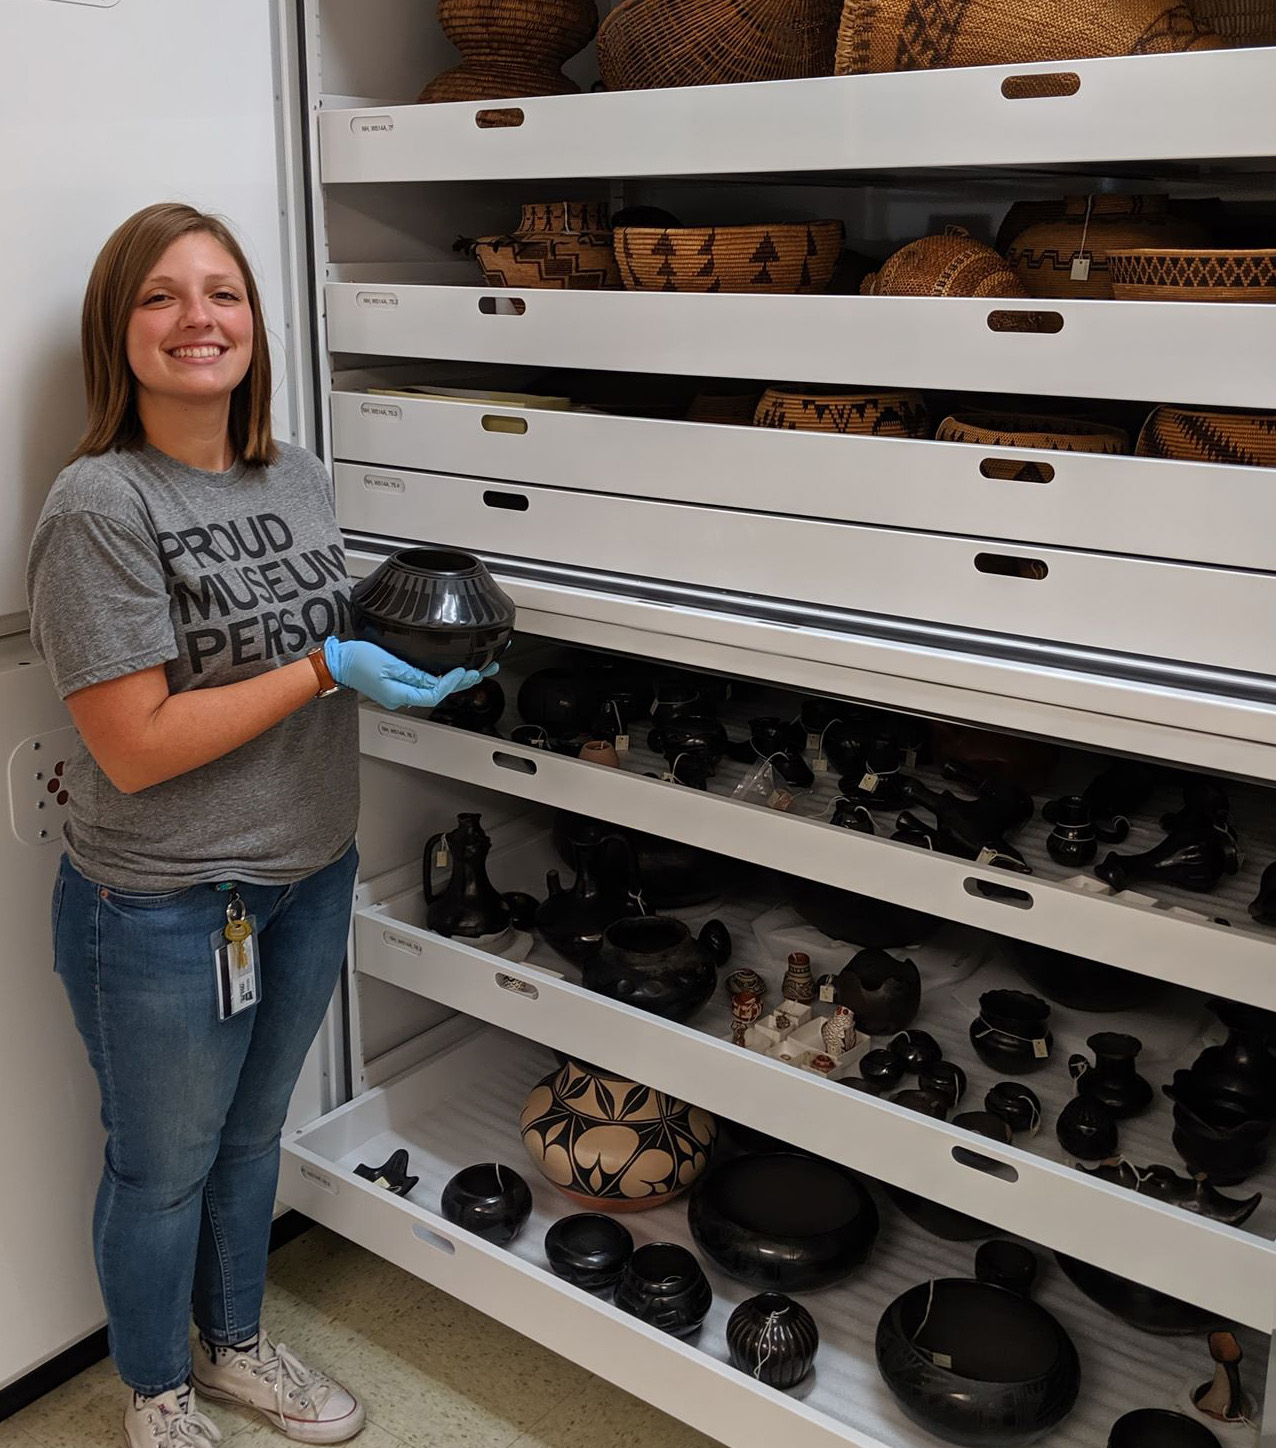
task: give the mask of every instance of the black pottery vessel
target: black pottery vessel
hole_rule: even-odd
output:
[[[1076,1096],[1066,1104],[1056,1121],[1056,1136],[1066,1152],[1082,1161],[1100,1161],[1114,1156],[1118,1148],[1118,1128],[1116,1119],[1112,1112],[1099,1101]]]
[[[1093,1065],[1080,1055],[1070,1057],[1069,1064],[1079,1096],[1102,1103],[1119,1120],[1139,1114],[1150,1106],[1153,1096],[1152,1086],[1134,1070],[1136,1059],[1142,1049],[1142,1043],[1134,1036],[1116,1032],[1100,1032],[1088,1038],[1087,1044],[1096,1057]]]
[[[1042,995],[1054,1003],[1075,1010],[1102,1013],[1138,1008],[1151,1002],[1166,990],[1164,984],[1154,978],[1025,941],[1015,941],[1012,945],[1012,958],[1019,973]]]
[[[926,843],[936,851],[1007,868],[1020,873],[1032,873],[1019,852],[1005,838],[1032,817],[1034,806],[1029,795],[1015,787],[993,779],[982,781],[975,799],[964,799],[948,791],[937,792],[915,779],[906,780],[902,793],[910,806],[933,815],[935,826],[929,826],[908,810],[897,821],[899,834],[915,843]]]
[[[946,1096],[932,1090],[918,1087],[903,1090],[895,1093],[888,1098],[892,1103],[936,1120],[946,1120],[950,1104]]]
[[[932,1235],[948,1241],[974,1241],[993,1236],[996,1230],[993,1226],[940,1202],[935,1201],[889,1183],[882,1183],[887,1195],[903,1214]],[[1010,1143],[1011,1133],[1007,1124],[988,1113],[977,1112],[959,1114],[951,1123],[1003,1145]]]
[[[980,996],[980,1014],[969,1028],[970,1040],[981,1060],[988,1066],[1002,1074],[1018,1076],[1038,1071],[1048,1063],[1054,1040],[1048,1026],[1050,1007],[1044,1000],[1028,993],[1009,990],[993,990]]]
[[[935,916],[815,881],[790,876],[785,881],[793,907],[803,919],[830,938],[864,947],[888,949],[917,945],[930,937],[942,922]]]
[[[859,1068],[861,1077],[879,1090],[893,1086],[901,1080],[905,1072],[906,1064],[902,1056],[889,1048],[873,1048],[860,1059]]]
[[[423,852],[423,889],[426,902],[426,922],[429,929],[447,937],[478,938],[496,935],[510,926],[531,923],[523,914],[528,897],[500,894],[487,876],[486,861],[491,845],[476,813],[461,813],[455,830],[430,837]],[[451,869],[447,884],[440,892],[435,889],[434,883],[439,847],[446,840],[447,866]]]
[[[1269,926],[1276,925],[1276,863],[1268,865],[1262,874],[1259,891],[1248,907],[1249,915],[1258,923]]]
[[[1207,1096],[1233,1098],[1245,1116],[1267,1119],[1276,1118],[1276,1017],[1266,1010],[1239,1002],[1214,997],[1208,1003],[1209,1008],[1229,1033],[1224,1044],[1207,1047],[1192,1065],[1191,1077]]]
[[[1218,1186],[1236,1185],[1256,1173],[1266,1161],[1271,1123],[1268,1118],[1254,1115],[1249,1101],[1242,1095],[1209,1085],[1207,1078],[1191,1070],[1176,1070],[1172,1082],[1161,1089],[1174,1103],[1173,1145],[1193,1175],[1203,1175]]]
[[[625,1264],[615,1289],[615,1305],[644,1322],[678,1337],[688,1336],[701,1326],[712,1304],[712,1289],[694,1255],[680,1245],[668,1243],[650,1243],[638,1248]]]
[[[634,1249],[633,1239],[627,1228],[612,1216],[596,1213],[579,1213],[558,1220],[547,1231],[544,1245],[547,1259],[555,1274],[583,1290],[596,1291],[613,1286],[618,1280]]]
[[[897,1034],[888,1044],[887,1049],[898,1057],[906,1071],[919,1072],[927,1066],[933,1065],[942,1058],[942,1051],[934,1037],[927,1031],[916,1029],[908,1029]]]
[[[891,1034],[902,1030],[910,1024],[919,1009],[921,997],[921,977],[912,960],[899,960],[882,950],[870,948],[859,951],[843,969],[837,979],[838,1002],[854,1011],[857,1028],[872,1036]]]
[[[713,996],[717,981],[717,968],[728,961],[731,951],[730,935],[720,921],[709,921],[695,938],[683,922],[666,916],[639,916],[617,919],[605,930],[598,952],[583,965],[583,985],[588,989],[665,1018],[683,1021]]]
[[[985,1097],[985,1110],[1002,1121],[1014,1132],[1028,1131],[1035,1134],[1042,1122],[1042,1108],[1035,1092],[1015,1080],[999,1081],[990,1088]]]
[[[365,1164],[355,1165],[354,1174],[379,1186],[396,1196],[406,1196],[418,1185],[419,1177],[408,1173],[409,1155],[408,1150],[400,1148],[392,1153],[385,1163],[375,1167]]]
[[[871,1196],[855,1175],[842,1166],[807,1154],[781,1152],[737,1157],[710,1169],[692,1191],[687,1216],[697,1246],[726,1273],[741,1281],[785,1292],[811,1290],[841,1280],[868,1259],[880,1222]]]
[[[580,839],[575,845],[576,880],[570,890],[563,889],[557,870],[547,872],[547,897],[537,910],[535,924],[552,947],[572,963],[582,967],[598,953],[605,929],[619,919],[641,913],[636,864],[628,841],[622,836],[597,831],[592,839]],[[621,886],[619,874],[602,875],[599,866],[599,856],[610,849],[619,853],[631,879],[628,887]]]
[[[1107,1448],[1220,1448],[1219,1439],[1206,1425],[1177,1412],[1156,1408],[1144,1408],[1125,1414],[1113,1426],[1107,1440]]]
[[[469,689],[449,695],[432,711],[431,720],[478,733],[499,737],[496,725],[505,709],[505,696],[502,686],[496,678],[484,679]]]
[[[420,669],[439,676],[455,668],[482,669],[499,659],[512,637],[515,619],[515,602],[498,586],[484,564],[474,555],[452,550],[417,547],[397,551],[368,576],[355,584],[350,597],[355,633]]]
[[[1218,1316],[1194,1304],[1179,1300],[1157,1290],[1121,1277],[1082,1260],[1056,1253],[1056,1260],[1068,1278],[1085,1296],[1125,1322],[1146,1333],[1162,1336],[1203,1335],[1222,1320]]]
[[[959,1066],[944,1059],[923,1067],[918,1074],[918,1089],[936,1094],[945,1100],[950,1109],[954,1109],[964,1096],[967,1086],[966,1072]]]
[[[516,1236],[528,1219],[532,1206],[531,1192],[524,1179],[512,1169],[499,1163],[484,1163],[464,1168],[448,1182],[442,1193],[441,1212],[447,1220],[497,1245],[504,1246]]]
[[[953,1443],[978,1448],[1032,1444],[1059,1424],[1071,1410],[1080,1390],[1080,1365],[1073,1343],[1057,1320],[1040,1305],[1012,1290],[986,1281],[952,1278],[920,1283],[895,1300],[880,1318],[875,1346],[879,1371],[906,1414],[926,1430]]]
[[[741,862],[684,844],[621,826],[607,826],[606,831],[622,835],[631,844],[646,901],[657,910],[676,910],[711,901],[731,889],[741,889],[743,870]],[[563,812],[555,816],[553,839],[558,854],[570,865],[576,843],[593,837],[599,829],[597,822],[580,815]],[[626,889],[628,885],[627,864],[609,852],[598,860],[601,882],[609,888]]]
[[[735,1309],[728,1322],[726,1332],[730,1362],[734,1367],[759,1381],[781,1390],[793,1389],[807,1377],[813,1365],[819,1342],[818,1328],[810,1313],[791,1298],[779,1292],[766,1292],[748,1299]]]
[[[1205,1176],[1183,1177],[1160,1163],[1138,1168],[1123,1158],[1117,1162],[1106,1161],[1093,1168],[1080,1166],[1079,1170],[1103,1180],[1230,1226],[1240,1226],[1251,1216],[1261,1202],[1261,1192],[1244,1199],[1229,1197],[1217,1191]]]
[[[1095,869],[1095,874],[1117,893],[1142,880],[1159,881],[1202,893],[1214,889],[1225,874],[1235,875],[1241,866],[1237,835],[1231,823],[1229,802],[1225,789],[1216,781],[1198,777],[1184,785],[1184,809],[1162,817],[1161,824],[1168,833],[1160,843],[1149,850],[1129,857],[1110,853]]]
[[[1054,827],[1046,840],[1047,850],[1056,863],[1069,867],[1078,867],[1092,863],[1097,856],[1098,842],[1121,843],[1129,834],[1129,823],[1123,819],[1110,825],[1096,822],[1086,801],[1081,796],[1067,796],[1049,802],[1042,810],[1044,819]]]
[[[557,739],[573,738],[589,730],[599,707],[597,687],[593,680],[570,668],[552,667],[540,670],[528,676],[520,688],[517,701],[518,712],[525,724],[540,727],[550,736]]]

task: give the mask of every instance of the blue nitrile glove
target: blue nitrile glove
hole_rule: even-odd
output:
[[[324,642],[324,657],[335,683],[354,689],[384,708],[395,710],[406,707],[434,708],[451,694],[473,687],[499,670],[495,663],[480,671],[457,668],[442,677],[433,676],[401,660],[375,644],[359,640],[342,640],[330,635]]]

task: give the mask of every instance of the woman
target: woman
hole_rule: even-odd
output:
[[[219,1438],[191,1392],[256,1409],[290,1436],[311,1443],[343,1442],[363,1427],[364,1409],[347,1389],[269,1339],[259,1323],[282,1128],[294,1084],[332,996],[344,956],[357,860],[354,841],[358,801],[356,691],[385,707],[430,706],[480,677],[461,669],[435,680],[366,642],[339,640],[349,623],[349,587],[327,473],[313,455],[271,439],[269,346],[257,288],[241,248],[222,222],[180,204],[159,204],[134,215],[108,240],[90,276],[81,331],[90,420],[84,438],[48,496],[31,547],[27,578],[33,637],[79,732],[65,777],[71,800],[53,906],[55,961],[99,1081],[108,1146],[92,1229],[115,1366],[133,1394],[125,1413],[126,1443],[203,1448]],[[191,1366],[191,1311],[199,1339]]]

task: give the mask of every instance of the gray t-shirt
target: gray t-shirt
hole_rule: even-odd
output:
[[[349,581],[334,513],[331,481],[319,460],[303,449],[281,445],[279,462],[268,468],[233,467],[223,474],[195,469],[151,448],[80,459],[60,473],[46,500],[31,547],[26,578],[33,639],[62,697],[95,684],[164,663],[170,692],[227,685],[302,658],[329,634],[349,632]],[[263,734],[207,765],[130,795],[117,791],[78,738],[63,775],[71,798],[64,842],[73,865],[91,880],[120,889],[161,891],[226,879],[268,884],[292,883],[336,860],[353,840],[358,809],[357,698],[344,692],[307,704]]]

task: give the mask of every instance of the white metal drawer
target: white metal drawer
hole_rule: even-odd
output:
[[[1276,305],[1091,301],[1037,302],[905,297],[795,296],[535,290],[497,291],[467,287],[343,282],[325,286],[328,342],[332,352],[611,370],[1000,392],[1276,407]],[[1044,316],[1054,332],[1004,330],[1000,319],[1035,327]]]
[[[394,539],[423,539],[484,552],[900,619],[934,622],[1020,639],[1043,640],[1147,658],[1175,660],[1261,675],[1270,672],[1276,625],[1276,575],[952,536],[524,485],[512,485],[444,475],[337,464],[337,515],[341,526]],[[1046,576],[1007,576],[1003,571],[1023,568]]]

